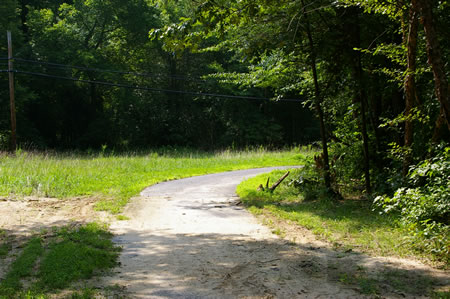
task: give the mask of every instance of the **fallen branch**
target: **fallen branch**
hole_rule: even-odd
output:
[[[269,189],[270,192],[273,192],[281,183],[290,173],[289,170],[287,173],[282,176],[279,180],[272,185]]]
[[[269,188],[269,182],[270,178],[267,179],[266,186],[264,187],[261,183],[258,187],[257,190],[260,191],[268,191],[273,192],[281,183],[290,173],[289,171],[285,174],[276,182]]]

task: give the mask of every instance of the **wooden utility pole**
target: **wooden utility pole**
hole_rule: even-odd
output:
[[[13,66],[12,43],[11,32],[7,30],[8,52],[8,62],[9,82],[10,100],[11,122],[11,139],[10,148],[11,152],[15,152],[17,147],[16,130],[16,117],[15,100],[14,93],[15,95],[14,86],[14,79]]]

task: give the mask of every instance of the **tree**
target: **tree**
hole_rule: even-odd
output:
[[[434,2],[423,0],[416,0],[421,13],[427,42],[427,46],[428,62],[432,67],[435,84],[435,90],[436,96],[440,104],[440,113],[436,123],[435,131],[433,135],[433,140],[437,142],[440,138],[440,132],[443,126],[447,125],[448,130],[450,130],[450,102],[449,85],[443,60],[441,48],[435,26],[435,22],[432,9],[432,3]]]
[[[409,10],[408,29],[408,33],[403,35],[407,37],[406,43],[407,49],[407,68],[404,86],[405,92],[405,137],[404,144],[407,149],[407,152],[403,164],[403,174],[405,177],[408,173],[410,164],[412,163],[412,157],[411,148],[413,144],[413,130],[412,111],[416,97],[415,77],[416,67],[417,38],[418,34],[418,15],[417,2],[416,0],[412,0]]]

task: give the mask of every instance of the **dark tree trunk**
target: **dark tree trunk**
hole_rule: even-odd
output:
[[[404,85],[405,93],[405,128],[404,145],[407,151],[403,163],[403,175],[406,176],[409,170],[409,167],[412,162],[412,149],[411,147],[413,143],[413,123],[411,119],[411,112],[414,106],[414,102],[416,97],[415,79],[416,63],[417,38],[418,30],[417,0],[412,0],[411,6],[409,12],[409,26],[406,44],[407,48],[407,74]]]
[[[331,183],[329,161],[328,151],[327,134],[324,120],[324,116],[323,111],[321,106],[322,100],[320,89],[318,81],[316,63],[316,54],[309,21],[308,15],[304,11],[303,13],[305,21],[305,26],[310,48],[310,62],[313,75],[315,96],[314,106],[319,119],[322,144],[322,154],[324,173],[325,187],[331,191]],[[302,0],[303,7],[305,7],[304,1]]]
[[[432,8],[432,1],[426,0],[416,0],[417,4],[422,16],[421,20],[423,24],[425,32],[428,61],[432,68],[435,84],[435,92],[441,106],[440,110],[440,114],[436,123],[435,131],[433,135],[433,141],[437,142],[440,138],[440,135],[443,129],[442,127],[446,125],[448,130],[450,130],[450,110],[449,87],[445,72],[445,65],[442,59],[442,57],[440,45],[434,22]]]
[[[361,128],[363,140],[364,163],[365,185],[366,191],[369,195],[371,192],[370,167],[369,141],[367,132],[366,109],[367,111],[366,104],[366,99],[365,94],[362,88],[362,84],[361,84],[359,97],[361,105]],[[362,80],[362,73],[361,62],[359,58],[358,68],[359,67],[358,77]]]
[[[21,28],[25,38],[27,42],[29,41],[29,37],[28,32],[29,34],[29,29],[27,23],[27,18],[26,20],[28,13],[28,7],[25,1],[21,1],[20,6],[21,4],[21,10],[20,14],[21,22]]]
[[[360,105],[360,114],[358,123],[360,123],[360,129],[363,141],[364,167],[365,184],[365,188],[367,193],[371,193],[370,170],[369,141],[367,130],[367,126],[366,113],[367,109],[366,105],[367,101],[365,92],[364,91],[364,86],[363,73],[361,59],[361,53],[357,50],[355,54],[353,48],[361,48],[360,34],[359,17],[359,12],[355,9],[351,15],[352,19],[351,30],[353,31],[352,42],[352,47],[351,51],[355,56],[353,66],[354,64],[354,73],[355,81],[357,85],[356,96],[356,100]]]
[[[382,149],[381,146],[381,134],[379,126],[379,122],[381,107],[383,100],[383,94],[379,88],[379,80],[377,76],[373,76],[369,78],[375,87],[372,91],[372,94],[369,102],[370,104],[368,108],[368,113],[372,128],[374,130],[375,136],[376,151],[380,153]],[[375,156],[377,160],[379,156]]]

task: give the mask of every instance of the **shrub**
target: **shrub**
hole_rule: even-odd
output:
[[[314,163],[309,160],[305,162],[304,167],[298,170],[295,174],[293,179],[289,181],[289,186],[295,187],[302,196],[304,200],[308,201],[327,197],[327,191],[324,183],[323,176],[314,164]]]
[[[433,158],[425,160],[418,164],[411,167],[408,176],[408,183],[406,187],[399,188],[392,197],[384,195],[376,197],[373,205],[383,213],[399,213],[401,221],[405,226],[414,236],[416,240],[417,248],[448,261],[450,252],[450,228],[449,224],[450,212],[450,147],[440,146],[437,149],[437,153]]]

